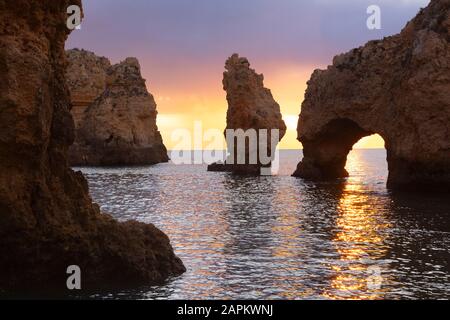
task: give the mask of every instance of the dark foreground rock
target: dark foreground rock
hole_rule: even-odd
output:
[[[147,90],[144,80],[141,75],[139,61],[135,58],[128,58],[118,64],[112,66],[107,58],[97,56],[93,53],[83,50],[74,49],[67,51],[68,62],[67,77],[73,104],[72,113],[76,124],[75,141],[69,151],[69,161],[71,165],[104,166],[144,165],[165,162],[169,160],[166,149],[156,123],[157,114],[156,103],[153,97]]]
[[[372,41],[359,48],[335,57],[332,65],[326,70],[315,70],[309,82],[298,124],[298,138],[304,147],[304,158],[298,166],[295,176],[310,179],[331,179],[348,176],[345,167],[347,156],[355,143],[362,138],[377,133],[384,138],[388,155],[387,158],[389,169],[388,187],[399,189],[431,189],[450,190],[450,0],[432,0],[428,7],[422,10],[399,34],[380,41]]]
[[[118,284],[153,284],[160,283],[169,277],[183,273],[185,269],[180,259],[175,256],[167,236],[152,225],[135,222],[119,223],[109,216],[101,213],[89,196],[87,183],[81,173],[73,172],[68,166],[67,151],[74,138],[74,124],[69,111],[70,101],[65,76],[65,61],[64,43],[69,32],[66,26],[67,7],[72,4],[81,5],[79,0],[0,0],[0,235],[0,291],[39,286],[43,288],[56,287],[62,289],[66,288],[66,270],[69,265],[79,265],[82,271],[82,285],[83,289]]]
[[[227,124],[225,132],[228,130],[241,130],[245,132],[250,129],[256,130],[257,134],[257,140],[254,146],[250,145],[248,141],[243,149],[245,153],[244,157],[244,161],[238,162],[239,153],[237,150],[238,143],[236,138],[234,146],[230,146],[229,141],[227,146],[231,155],[224,164],[216,163],[208,166],[208,171],[228,171],[238,174],[243,174],[260,175],[262,167],[270,167],[270,162],[266,163],[260,157],[259,146],[262,141],[264,154],[273,159],[274,150],[279,141],[283,138],[286,132],[286,126],[283,120],[280,111],[280,107],[273,97],[270,90],[264,87],[264,76],[255,72],[250,66],[249,60],[234,53],[226,62],[223,78],[223,87],[227,94],[228,109],[227,114]],[[273,144],[271,140],[271,130],[278,130],[278,138]],[[262,138],[260,130],[267,130],[267,136]],[[251,154],[256,155],[256,161],[251,161]]]

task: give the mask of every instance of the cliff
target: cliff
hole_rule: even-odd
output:
[[[185,269],[181,261],[175,256],[167,236],[152,225],[135,222],[119,223],[109,216],[101,213],[89,196],[87,183],[81,173],[69,169],[67,152],[74,139],[74,123],[69,111],[70,101],[65,75],[66,62],[64,44],[69,32],[66,26],[67,8],[70,4],[81,5],[80,0],[18,0],[14,1],[0,0],[0,106],[0,257],[0,289],[5,290],[22,288],[26,290],[36,286],[66,289],[66,270],[69,265],[79,265],[82,271],[82,289],[97,288],[101,285],[126,284],[138,283],[153,284],[159,283],[171,276],[183,273]]]
[[[79,128],[84,116],[84,113],[87,109],[106,89],[107,70],[111,67],[110,61],[104,57],[99,57],[91,52],[83,50],[74,49],[66,51],[68,63],[66,74],[67,84],[71,93],[71,100],[72,104],[71,113],[74,119],[76,129]]]
[[[227,94],[227,102],[228,102],[226,134],[227,130],[237,130],[241,129],[245,132],[248,130],[254,129],[257,134],[257,142],[252,146],[248,141],[242,151],[238,150],[239,144],[239,139],[234,139],[234,144],[230,146],[231,139],[227,138],[228,150],[231,154],[227,159],[225,164],[213,164],[208,167],[208,171],[229,171],[239,174],[260,174],[261,168],[271,166],[260,159],[260,153],[273,157],[276,146],[286,133],[286,126],[283,120],[280,111],[280,107],[273,97],[270,90],[264,87],[264,76],[255,72],[250,66],[249,60],[234,53],[226,62],[223,78],[223,87]],[[278,139],[276,139],[274,144],[271,140],[271,130],[278,130]],[[267,136],[261,136],[261,130],[267,130]],[[240,156],[245,161],[239,161]],[[256,161],[251,160],[254,155]],[[259,149],[263,145],[264,150]]]
[[[304,147],[304,158],[293,175],[309,179],[331,179],[348,176],[345,166],[347,156],[355,143],[362,138],[376,133],[382,136],[386,144],[389,172],[388,187],[396,189],[433,189],[450,190],[450,0],[432,0],[428,7],[424,9],[397,35],[378,41],[371,41],[364,46],[335,57],[332,65],[325,70],[316,70],[309,81],[298,124],[298,138]]]
[[[111,65],[108,59],[102,57],[98,57],[93,53],[83,50],[74,49],[67,52],[69,63],[67,74],[69,88],[71,92],[73,105],[72,112],[76,125],[76,136],[74,145],[70,149],[69,154],[70,164],[75,165],[104,166],[113,165],[135,165],[154,164],[168,161],[167,151],[164,145],[156,124],[157,113],[155,100],[152,95],[148,93],[144,80],[141,75],[139,62],[134,58],[129,58],[116,65]]]

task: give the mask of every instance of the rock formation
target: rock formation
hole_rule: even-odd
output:
[[[74,49],[66,51],[68,65],[66,75],[67,82],[71,95],[72,106],[71,113],[74,119],[76,129],[79,128],[84,117],[84,113],[93,102],[106,90],[107,72],[111,65],[110,61],[104,57],[99,57],[91,52],[83,50]]]
[[[262,167],[270,167],[270,160],[268,164],[260,156],[260,151],[265,157],[268,156],[273,160],[273,154],[276,146],[286,133],[286,126],[282,118],[280,111],[280,107],[273,97],[270,90],[264,87],[263,81],[265,77],[261,74],[257,74],[254,70],[250,68],[250,62],[245,58],[234,54],[226,61],[223,79],[223,87],[227,94],[228,107],[227,116],[227,126],[225,132],[225,136],[227,137],[227,130],[237,130],[241,129],[245,132],[250,129],[255,129],[257,134],[257,142],[253,145],[247,141],[243,149],[244,153],[237,150],[239,144],[238,139],[231,139],[227,138],[228,149],[230,155],[224,164],[217,163],[213,164],[208,167],[208,171],[229,171],[239,174],[255,174],[259,175]],[[271,143],[271,130],[278,130],[278,139],[275,139],[275,143]],[[261,135],[263,129],[267,130],[266,136]],[[261,143],[265,150],[260,150],[259,145]],[[256,161],[251,161],[254,154]],[[241,153],[242,161],[238,161]],[[230,147],[230,142],[234,145]]]
[[[97,288],[101,285],[128,284],[135,283],[155,284],[164,281],[167,277],[180,274],[185,271],[183,264],[175,255],[166,235],[152,225],[135,222],[118,223],[110,216],[100,213],[98,206],[92,203],[86,181],[80,172],[73,172],[68,166],[67,151],[74,138],[74,123],[69,111],[70,99],[65,77],[65,61],[64,43],[69,32],[66,26],[68,5],[81,5],[80,0],[0,0],[0,106],[0,290],[27,290],[33,286],[66,288],[67,266],[78,265],[82,272],[82,289]]]
[[[111,165],[135,165],[154,164],[168,161],[167,151],[164,145],[156,124],[157,113],[155,100],[152,95],[148,93],[144,80],[141,75],[139,62],[134,58],[128,58],[119,64],[111,66],[109,60],[103,57],[98,57],[93,53],[82,50],[74,49],[67,52],[69,63],[67,74],[69,88],[71,92],[73,105],[72,114],[75,120],[76,130],[75,144],[69,149],[69,160],[72,165],[106,166]]]
[[[450,189],[450,0],[432,0],[428,7],[424,9],[397,35],[386,38],[380,41],[372,41],[359,48],[335,57],[332,65],[325,70],[316,70],[309,81],[298,124],[298,138],[304,147],[304,158],[293,175],[309,179],[331,179],[348,176],[345,167],[347,156],[355,143],[363,137],[377,133],[385,139],[389,172],[388,187],[397,189],[416,188]]]

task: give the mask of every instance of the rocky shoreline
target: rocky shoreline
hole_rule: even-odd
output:
[[[163,284],[167,279],[183,274],[187,269],[176,255],[167,235],[153,225],[134,221],[120,222],[102,211],[91,199],[87,182],[82,173],[71,170],[74,165],[96,166],[141,165],[168,161],[167,152],[156,124],[156,101],[148,91],[137,58],[128,58],[114,66],[105,58],[83,50],[64,51],[64,44],[70,32],[66,25],[68,5],[81,5],[81,0],[0,0],[0,167],[0,292],[6,292],[43,287],[66,291],[67,267],[77,265],[82,272],[82,289],[94,290],[106,287]],[[316,70],[309,81],[298,124],[298,139],[304,146],[304,157],[293,176],[308,180],[332,180],[349,176],[345,168],[349,152],[362,137],[378,134],[385,140],[389,170],[388,187],[393,190],[450,190],[450,0],[431,0],[429,6],[421,11],[398,35],[372,42],[336,57],[326,70]],[[286,132],[279,105],[264,84],[264,77],[251,68],[248,60],[234,53],[226,62],[223,83],[228,105],[226,130],[279,130],[278,143]],[[219,171],[245,175],[259,175],[266,166],[259,157],[256,164],[239,164],[236,158],[208,166],[208,171]],[[272,155],[275,147],[268,140],[264,152]],[[245,160],[256,150],[249,147],[245,149]],[[228,146],[236,157],[235,146]]]
[[[81,5],[80,0],[63,0],[59,1],[41,0],[0,0],[0,74],[2,80],[0,86],[0,211],[0,289],[5,290],[26,290],[32,287],[41,286],[66,289],[67,267],[76,264],[82,271],[83,289],[116,284],[159,284],[169,277],[182,274],[186,269],[181,261],[174,253],[167,236],[153,225],[131,221],[120,223],[100,211],[89,195],[87,182],[81,173],[70,170],[67,151],[74,140],[74,123],[69,110],[71,103],[66,80],[66,59],[64,44],[69,33],[66,23],[68,5]]]

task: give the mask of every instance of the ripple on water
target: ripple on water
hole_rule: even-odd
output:
[[[309,183],[289,176],[301,156],[296,152],[281,152],[281,174],[271,177],[234,177],[226,173],[208,173],[205,166],[179,166],[165,164],[149,167],[110,169],[81,168],[88,179],[92,196],[102,209],[121,220],[135,219],[153,223],[168,234],[176,252],[184,262],[188,270],[184,275],[170,280],[163,286],[95,294],[96,298],[187,299],[217,298],[228,299],[337,299],[360,298],[366,299],[395,298],[450,298],[450,258],[450,200],[436,195],[391,194],[384,188],[387,175],[384,151],[376,150],[352,152],[347,167],[352,175],[349,179],[331,183]]]

